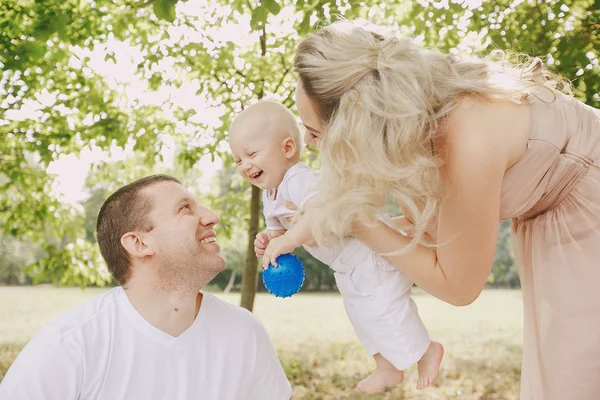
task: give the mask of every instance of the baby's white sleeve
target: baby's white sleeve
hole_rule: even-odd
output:
[[[318,193],[319,173],[307,167],[292,174],[284,180],[280,186],[280,195],[286,200],[294,204],[298,209],[303,208],[307,201],[308,201]]]
[[[271,211],[270,201],[266,194],[263,190],[262,200],[263,206],[263,214],[265,218],[266,231],[281,230],[286,228],[281,224],[279,220]]]
[[[266,228],[267,231],[271,231],[284,230],[285,228],[279,221],[278,219],[272,216],[265,216],[265,220]]]

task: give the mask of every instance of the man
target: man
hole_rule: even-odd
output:
[[[252,314],[200,290],[224,269],[225,263],[213,229],[220,219],[209,210],[200,206],[189,192],[174,177],[155,175],[139,180],[119,189],[106,200],[98,215],[97,236],[101,252],[112,275],[121,285],[67,313],[40,331],[23,350],[11,367],[0,387],[0,399],[111,399],[168,399],[237,400],[290,399],[291,389],[264,327]]]

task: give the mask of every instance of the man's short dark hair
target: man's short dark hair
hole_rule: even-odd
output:
[[[133,231],[151,231],[153,227],[149,215],[154,205],[153,198],[139,193],[144,189],[160,182],[170,181],[182,184],[176,178],[166,175],[153,175],[138,180],[120,188],[106,199],[100,210],[97,221],[97,239],[101,253],[113,278],[121,285],[125,284],[131,275],[130,264],[130,256],[121,243],[121,238],[125,233]]]

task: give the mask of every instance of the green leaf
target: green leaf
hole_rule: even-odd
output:
[[[163,78],[162,79],[162,74],[158,72],[155,72],[151,77],[149,80],[149,88],[154,91],[158,90],[162,82]]]
[[[168,21],[169,22],[173,22],[176,18],[176,13],[175,8],[176,0],[175,2],[168,0],[155,0],[153,7],[154,12],[157,18]]]
[[[265,7],[261,5],[252,10],[251,22],[250,23],[252,29],[256,31],[260,30],[266,23],[268,13]]]
[[[281,7],[277,1],[278,0],[261,0],[268,11],[269,12],[274,15],[278,15],[281,10]]]
[[[47,41],[54,32],[53,28],[49,22],[45,21],[40,21],[34,28],[32,35],[35,39],[43,42]]]
[[[115,65],[116,63],[116,56],[114,52],[110,51],[108,52],[107,52],[105,56],[104,61],[107,61],[111,60]]]
[[[29,57],[35,59],[43,57],[46,52],[46,47],[44,43],[38,42],[27,42],[23,44],[22,50],[23,54],[25,54]]]

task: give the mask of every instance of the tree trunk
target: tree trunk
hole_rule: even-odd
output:
[[[224,290],[224,293],[227,294],[230,292],[235,282],[236,275],[236,271],[234,268],[231,273],[231,275],[229,281]]]
[[[248,243],[244,274],[242,279],[241,300],[240,306],[252,312],[257,286],[257,270],[258,260],[254,252],[254,241],[259,229],[259,218],[261,211],[261,190],[252,185],[252,194],[250,216],[250,221],[248,233]]]
[[[259,218],[261,214],[261,190],[252,185],[252,194],[250,214],[250,221],[248,233],[248,246],[244,273],[242,278],[241,301],[240,306],[252,312],[258,281],[257,269],[258,261],[254,251],[254,242],[256,235],[259,231]],[[266,32],[264,23],[259,37],[262,57],[266,57]],[[264,87],[265,83],[263,79],[257,96],[260,101],[264,95]]]

